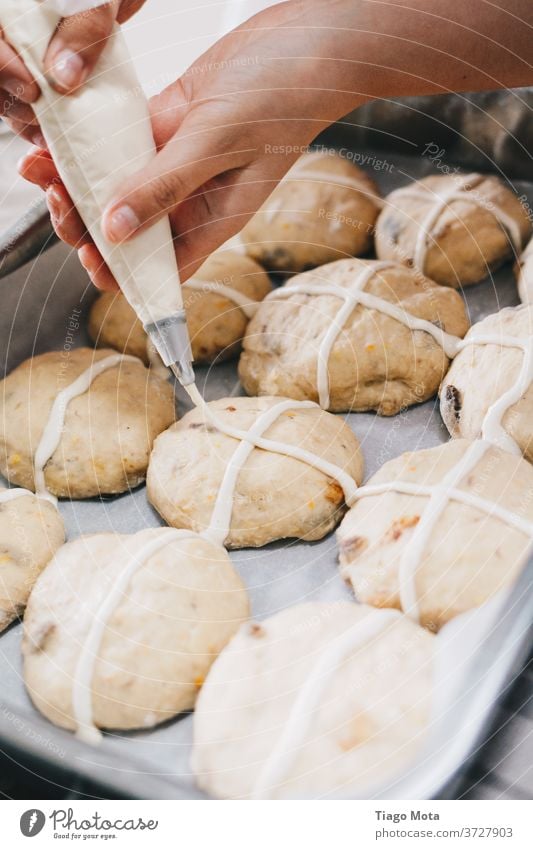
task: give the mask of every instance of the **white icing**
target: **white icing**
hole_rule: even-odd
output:
[[[426,261],[428,248],[432,239],[436,234],[435,230],[438,220],[451,201],[459,200],[470,202],[490,212],[507,234],[513,245],[515,252],[520,253],[522,241],[520,229],[516,221],[492,200],[480,197],[471,189],[483,182],[483,177],[478,174],[468,174],[455,181],[453,186],[442,191],[434,193],[409,186],[399,189],[394,194],[394,200],[401,196],[419,199],[425,203],[432,202],[431,207],[419,225],[413,259],[414,264],[423,274]]]
[[[300,689],[287,718],[281,735],[262,767],[252,788],[252,798],[259,799],[268,798],[274,788],[282,782],[291,766],[298,757],[300,749],[311,727],[322,698],[331,681],[339,672],[339,668],[355,650],[362,648],[374,638],[379,637],[388,625],[400,618],[396,610],[370,612],[346,632],[339,635],[323,648]]]
[[[35,497],[34,493],[28,490],[20,488],[14,489],[7,489],[0,492],[0,503],[4,503],[9,502],[18,498],[28,496]]]
[[[508,452],[521,456],[522,452],[515,440],[505,430],[502,423],[503,418],[509,407],[518,402],[528,389],[533,379],[533,337],[526,337],[498,336],[498,334],[472,334],[460,343],[460,348],[478,345],[495,345],[500,347],[515,347],[521,349],[523,353],[522,363],[516,382],[489,407],[482,424],[481,435],[482,439],[492,442]]]
[[[451,487],[448,493],[449,499],[456,501],[475,508],[485,513],[489,516],[498,519],[528,536],[533,537],[533,522],[493,502],[483,498],[471,492]],[[392,481],[381,484],[370,484],[359,487],[357,491],[357,498],[376,496],[393,491],[403,494],[419,496],[431,496],[434,486],[402,481]]]
[[[442,330],[429,321],[413,316],[402,308],[374,295],[364,292],[364,288],[373,276],[381,271],[399,266],[389,262],[380,262],[363,268],[349,289],[331,285],[288,285],[269,294],[265,300],[271,300],[289,297],[294,294],[335,296],[344,301],[336,317],[334,317],[320,344],[317,361],[317,389],[320,406],[327,410],[330,402],[328,364],[332,349],[347,320],[355,307],[359,304],[381,312],[400,322],[412,330],[419,330],[429,333],[442,348],[448,357],[453,358],[459,349],[460,339]]]
[[[192,278],[187,280],[184,286],[192,290],[207,293],[215,293],[227,298],[239,307],[247,318],[252,318],[260,304],[256,301],[252,300],[241,292],[229,286],[213,281],[208,281],[197,278]]]
[[[72,686],[72,710],[76,728],[76,736],[85,742],[96,746],[103,736],[94,723],[92,707],[92,683],[99,650],[109,619],[119,604],[133,576],[157,551],[175,541],[190,538],[197,538],[198,535],[186,530],[162,529],[160,533],[145,542],[136,553],[128,556],[124,565],[110,589],[105,588],[105,594],[99,607],[91,617],[90,627],[83,641],[73,675]]]
[[[419,622],[419,609],[416,588],[416,574],[425,548],[438,521],[450,499],[450,489],[456,488],[464,476],[468,474],[477,464],[487,449],[488,444],[478,439],[469,447],[459,462],[454,465],[442,479],[440,483],[432,487],[432,492],[428,500],[410,539],[410,544],[405,546],[400,559],[399,570],[399,587],[402,610],[415,621]]]
[[[533,539],[533,523],[522,517],[472,493],[459,489],[458,486],[462,479],[472,471],[492,444],[482,439],[478,439],[471,444],[461,458],[448,472],[437,485],[423,485],[399,481],[394,481],[360,487],[357,493],[357,498],[379,495],[390,491],[419,496],[430,496],[409,541],[402,553],[399,566],[399,591],[402,610],[415,621],[419,622],[419,608],[416,587],[416,575],[425,549],[437,522],[451,499],[455,500],[480,510],[503,521]]]
[[[235,488],[240,472],[255,447],[294,458],[315,468],[339,483],[344,492],[345,502],[350,506],[356,499],[357,485],[353,478],[338,466],[300,447],[264,438],[263,434],[285,412],[301,409],[317,409],[315,402],[286,400],[280,402],[260,415],[247,432],[233,427],[220,420],[206,403],[195,386],[185,387],[196,406],[202,408],[206,416],[221,433],[241,441],[229,462],[219,490],[209,525],[202,536],[223,545],[230,531]]]
[[[88,391],[96,377],[106,371],[119,365],[123,362],[141,363],[138,358],[120,354],[115,354],[95,362],[67,387],[59,392],[54,401],[40,439],[34,458],[34,473],[35,491],[38,496],[57,504],[57,500],[47,489],[45,481],[45,466],[59,446],[65,422],[66,412],[70,401]]]

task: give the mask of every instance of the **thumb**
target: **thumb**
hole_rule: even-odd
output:
[[[202,132],[203,141],[199,141],[197,133],[186,132],[185,123],[146,168],[136,174],[120,187],[113,201],[108,205],[103,217],[103,231],[107,239],[114,243],[125,241],[142,229],[153,224],[162,217],[171,213],[175,207],[215,177],[228,170],[242,165],[242,151],[223,152],[223,138],[217,138],[217,134]]]
[[[48,78],[53,86],[61,92],[69,93],[83,84],[94,68],[112,31],[116,18],[118,7],[118,0],[111,0],[111,2],[88,11],[63,18],[60,22],[47,50],[44,66]]]

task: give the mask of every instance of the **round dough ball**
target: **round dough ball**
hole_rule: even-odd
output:
[[[96,377],[88,391],[70,401],[66,408],[65,425],[59,445],[45,467],[45,482],[49,492],[59,497],[85,498],[106,494],[120,493],[138,485],[144,480],[154,437],[175,421],[174,394],[172,386],[147,370],[141,362],[125,361]],[[60,351],[43,354],[27,360],[15,369],[0,385],[0,472],[12,483],[34,491],[34,458],[56,397],[94,363],[117,354],[113,351],[82,348],[66,352]]]
[[[523,245],[531,229],[527,214],[518,197],[496,177],[473,174],[467,191],[460,192],[466,197],[449,201],[427,234],[425,260],[419,270],[438,283],[456,288],[477,283],[513,255],[513,246],[508,234],[491,211],[497,207],[516,223]],[[415,249],[421,226],[441,195],[460,189],[460,181],[465,175],[428,176],[388,195],[376,226],[376,250],[378,258],[394,260],[411,268],[415,263]],[[426,197],[411,196],[412,190]],[[470,193],[478,202],[468,199]]]
[[[407,562],[412,575],[406,574],[405,587],[413,587],[418,605],[420,623],[433,630],[437,630],[455,616],[482,604],[500,589],[514,580],[528,556],[530,537],[501,518],[454,499],[449,499],[438,519],[418,563],[413,559]],[[338,531],[341,573],[352,585],[359,601],[379,607],[401,608],[399,568],[402,553],[412,545],[412,536],[428,508],[429,494],[405,494],[392,489],[381,494],[361,496],[345,517]],[[523,460],[490,446],[474,469],[459,482],[457,488],[514,513],[529,522],[533,522],[533,507],[523,495],[533,490],[533,468]],[[472,443],[465,440],[457,440],[429,449],[406,453],[387,463],[368,481],[368,485],[396,482],[429,486],[440,484],[444,477],[461,459]]]
[[[249,254],[269,271],[298,272],[348,256],[364,254],[372,247],[374,226],[379,210],[379,193],[374,181],[355,165],[342,156],[317,153],[309,153],[300,158],[285,178],[274,190],[263,206],[243,229],[241,236]]]
[[[336,412],[376,410],[380,415],[393,415],[409,405],[422,402],[433,396],[448,368],[449,361],[440,344],[426,331],[413,331],[404,324],[380,311],[358,304],[337,335],[328,360],[329,382],[329,410]],[[239,367],[239,375],[246,392],[252,395],[282,395],[297,399],[319,400],[317,373],[320,346],[344,302],[338,296],[297,294],[282,298],[274,295],[265,300],[248,326]],[[299,285],[324,287],[330,285],[352,290],[359,273],[366,267],[376,265],[376,271],[364,288],[364,292],[376,296],[402,308],[409,314],[429,321],[449,333],[463,337],[469,325],[464,304],[460,295],[398,265],[381,271],[376,262],[348,258],[292,278],[284,287],[288,290]]]
[[[192,708],[211,663],[249,614],[247,594],[224,549],[200,538],[176,539],[171,529],[150,529],[131,535],[104,533],[80,538],[63,546],[35,585],[25,614],[23,647],[25,683],[35,706],[54,724],[69,729],[79,728],[73,709],[73,684],[80,655],[94,622],[104,625],[91,678],[92,723],[100,728],[125,729],[148,728]],[[168,541],[135,569],[109,618],[102,618],[102,604],[112,593],[121,572],[147,541],[156,536],[168,536]]]
[[[490,408],[517,382],[524,357],[522,349],[491,344],[485,345],[468,345],[455,358],[440,388],[440,412],[451,436],[472,439],[481,437],[483,423]],[[533,305],[504,309],[487,317],[473,326],[467,334],[466,339],[485,336],[530,338],[530,345],[533,346]],[[529,461],[533,462],[533,383],[523,396],[506,411],[502,419],[502,426]]]
[[[528,244],[515,266],[515,275],[517,280],[519,297],[523,304],[533,303],[533,238]]]
[[[339,483],[305,462],[266,450],[254,449],[238,475],[234,494],[230,528],[224,544],[231,548],[264,545],[274,540],[294,537],[309,540],[321,539],[337,524],[345,509],[344,494]],[[147,478],[148,498],[168,524],[200,532],[208,528],[222,482],[239,441],[217,430],[213,422],[206,421],[203,409],[195,409],[157,438],[151,458]],[[264,434],[266,438],[302,448],[338,466],[359,483],[362,478],[363,463],[358,441],[344,421],[317,408],[299,409],[297,404],[294,409],[283,412]],[[238,398],[221,399],[209,403],[208,407],[221,423],[246,431],[255,423],[259,415],[280,403],[280,398]]]
[[[291,607],[263,622],[243,625],[212,668],[199,697],[194,718],[194,743],[192,764],[200,787],[217,798],[294,798],[353,797],[383,783],[412,760],[424,741],[431,708],[431,664],[435,637],[400,615],[346,602],[330,604],[310,603]],[[289,728],[291,733],[284,746],[283,736]],[[320,668],[319,680],[310,677]]]
[[[3,496],[14,491],[0,487],[0,632],[21,615],[26,605],[31,589],[37,578],[55,552],[64,543],[65,533],[62,519],[56,508],[49,502],[39,498],[30,493],[17,492],[17,497],[4,500]]]
[[[263,299],[273,288],[266,272],[251,257],[229,250],[215,252],[197,271],[193,277],[183,285],[183,297],[194,360],[199,363],[209,363],[228,359],[237,354],[250,316],[223,291],[201,291],[193,287],[203,281],[236,290],[253,304]],[[147,348],[148,339],[141,323],[125,298],[121,293],[105,292],[94,303],[90,312],[88,328],[90,336],[99,347],[103,345],[141,358],[149,366],[150,358]]]

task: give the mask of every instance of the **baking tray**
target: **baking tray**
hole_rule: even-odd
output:
[[[195,786],[189,767],[192,715],[184,715],[156,729],[131,733],[107,733],[100,748],[90,748],[75,739],[73,735],[51,725],[33,709],[22,682],[20,643],[22,626],[17,622],[0,637],[0,746],[10,757],[38,773],[53,774],[59,796],[81,781],[94,795],[129,798],[204,798]],[[468,644],[459,633],[460,652],[457,656],[457,697],[442,710],[430,736],[428,749],[401,775],[373,797],[425,798],[453,796],[454,783],[488,727],[498,697],[528,649],[533,577],[533,558],[491,622],[482,624]],[[1,282],[0,353],[3,377],[25,358],[48,350],[88,344],[84,321],[95,294],[73,251],[58,243]],[[354,598],[338,573],[335,534],[317,543],[281,542],[256,550],[247,549],[230,553],[250,593],[254,618],[261,619],[295,603],[313,600],[329,601]],[[434,399],[391,418],[381,418],[372,413],[345,416],[363,446],[366,479],[401,451],[427,448],[449,440]],[[124,534],[163,524],[140,488],[132,493],[109,499],[60,503],[70,540],[82,533],[113,530]],[[490,313],[519,302],[510,264],[482,283],[466,290],[465,297],[472,324]],[[416,178],[439,171],[427,157],[388,153],[383,167],[367,169],[385,193]],[[241,394],[235,362],[197,369],[199,387],[208,399]],[[517,182],[513,188],[533,199],[533,183]],[[177,389],[180,415],[190,407],[185,395]],[[79,321],[79,329],[71,332],[72,315]],[[358,149],[360,163],[366,153]],[[365,155],[375,157],[375,149]]]

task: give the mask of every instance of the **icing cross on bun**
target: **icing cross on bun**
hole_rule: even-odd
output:
[[[54,501],[56,497],[83,498],[124,492],[144,481],[154,437],[175,421],[174,394],[171,385],[145,368],[141,360],[106,350],[96,351],[81,347],[70,352],[58,351],[40,355],[25,361],[0,383],[0,470],[11,483],[30,489]]]
[[[232,250],[220,250],[210,256],[194,275],[183,284],[182,292],[193,356],[196,363],[208,363],[229,359],[237,354],[248,323],[262,298],[273,289],[267,273],[252,258]],[[91,308],[88,325],[89,334],[98,347],[110,347],[124,353],[140,357],[147,366],[152,363],[152,351],[146,332],[126,298],[119,292],[105,292],[98,297]]]
[[[25,617],[23,646],[25,682],[35,706],[56,725],[73,730],[88,743],[99,743],[101,728],[122,729],[148,728],[192,708],[210,665],[250,612],[246,592],[225,550],[190,532],[161,528],[145,530],[132,535],[104,533],[82,537],[63,546],[38,580],[31,595]]]
[[[473,325],[461,344],[461,348],[440,388],[440,408],[442,417],[451,435],[471,439],[481,437],[512,453],[523,454],[528,460],[533,461],[533,304],[504,309]]]
[[[238,397],[222,399],[199,406],[157,438],[151,458],[147,478],[148,499],[169,525],[180,528],[189,528],[229,548],[264,545],[274,540],[294,537],[309,540],[320,539],[336,526],[362,478],[363,464],[358,441],[344,421],[323,411],[314,403],[267,397],[257,398]]]
[[[294,273],[352,255],[365,254],[372,247],[374,227],[381,203],[378,190],[373,180],[354,164],[337,154],[310,152],[299,159],[272,193],[263,206],[243,229],[240,236],[248,254],[269,271]]]
[[[251,395],[277,395],[318,401],[323,408],[336,412],[374,410],[383,415],[393,415],[407,406],[425,401],[435,394],[460,341],[469,326],[464,303],[459,295],[398,264],[368,260],[341,260],[294,277],[264,300],[247,328],[238,374],[245,389]]]
[[[297,604],[263,621],[243,625],[212,667],[198,701],[194,717],[193,768],[200,788],[218,798],[292,798],[357,797],[361,791],[383,783],[412,759],[424,742],[430,717],[434,636],[394,611],[381,611],[351,602]]]
[[[37,497],[30,491],[23,489],[6,489],[0,486],[0,632],[4,629],[23,612],[32,587],[38,576],[56,551],[64,542],[65,532],[62,518],[56,508],[46,500]]]
[[[527,558],[533,539],[533,506],[523,494],[533,490],[533,467],[523,459],[509,454],[485,441],[455,440],[434,448],[406,453],[388,462],[358,491],[355,503],[344,519],[338,531],[341,573],[352,585],[359,601],[381,607],[396,607],[431,630],[437,630],[451,618],[484,602],[515,579]]]
[[[391,192],[384,201],[384,207],[376,224],[376,253],[381,260],[392,260],[417,269],[438,283],[456,288],[478,282],[512,256],[518,256],[531,230],[527,212],[517,196],[496,177],[473,173],[430,176]]]

